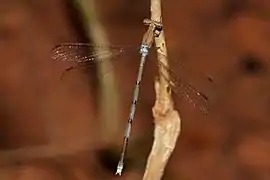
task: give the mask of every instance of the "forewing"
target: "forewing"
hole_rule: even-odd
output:
[[[65,43],[57,46],[52,50],[52,58],[56,60],[65,61],[76,62],[80,63],[85,62],[96,61],[100,61],[104,60],[108,58],[117,56],[123,52],[123,48],[117,46],[113,47],[109,46],[103,46],[93,45],[86,43]]]

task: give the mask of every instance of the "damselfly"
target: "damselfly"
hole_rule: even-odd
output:
[[[66,69],[65,72],[72,70],[91,67],[94,62],[101,63],[108,59],[112,60],[116,60],[121,54],[135,51],[139,51],[139,48],[134,46],[119,46],[115,45],[111,46],[93,45],[86,43],[64,43],[55,47],[52,52],[52,57],[53,59],[61,61],[76,62],[77,64]],[[203,113],[208,113],[208,97],[202,93],[197,90],[194,86],[184,80],[183,78],[175,74],[169,67],[158,61],[157,64],[158,66],[162,66],[168,73],[170,77],[169,82],[173,91],[176,95],[185,99],[195,107],[199,108]],[[200,78],[209,81],[213,81],[209,77],[205,76]],[[180,72],[184,68],[181,64],[177,64]],[[94,49],[98,50],[92,53],[91,50],[94,51]]]
[[[124,144],[121,159],[118,164],[117,173],[121,174],[123,167],[123,162],[124,154],[126,150],[128,139],[130,135],[131,127],[132,122],[134,118],[136,103],[138,99],[140,82],[141,82],[143,68],[146,57],[148,53],[148,48],[146,44],[142,44],[140,48],[133,46],[101,46],[93,45],[86,43],[66,43],[58,45],[54,48],[52,54],[52,58],[57,60],[64,61],[72,61],[78,63],[74,66],[72,66],[65,71],[68,71],[74,69],[85,68],[89,67],[95,62],[101,63],[109,59],[113,59],[116,60],[121,54],[136,50],[136,51],[140,50],[141,55],[141,59],[140,66],[138,74],[132,103],[127,127],[124,140]],[[182,77],[176,75],[169,67],[158,61],[157,64],[166,70],[169,74],[169,78],[164,76],[169,83],[173,91],[177,95],[184,98],[190,103],[199,108],[202,112],[207,113],[208,111],[208,98],[202,93],[198,91],[195,87],[188,83],[184,81]],[[178,70],[181,71],[182,67],[179,63]],[[91,49],[96,51],[91,53]],[[209,79],[206,76],[205,79]]]

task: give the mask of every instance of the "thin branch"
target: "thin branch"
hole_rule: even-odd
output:
[[[112,64],[108,61],[102,61],[105,63],[98,63],[98,74],[99,80],[101,87],[100,97],[100,102],[99,122],[101,122],[100,127],[102,130],[101,134],[104,141],[111,142],[115,142],[113,138],[118,136],[118,130],[121,125],[119,119],[120,112],[119,99],[120,99],[117,88],[114,73]],[[85,18],[89,30],[88,34],[93,40],[94,44],[105,45],[109,45],[109,41],[107,36],[105,30],[101,24],[99,19],[94,0],[76,0],[79,4],[81,8]],[[102,72],[108,72],[105,76]],[[98,53],[98,49],[94,50]]]
[[[154,140],[152,148],[147,163],[144,175],[143,180],[157,180],[161,179],[165,168],[170,157],[176,144],[179,134],[180,134],[181,122],[179,114],[174,108],[173,100],[171,96],[171,92],[169,82],[168,83],[169,76],[166,70],[161,66],[159,66],[159,80],[155,80],[156,101],[154,106],[152,110],[154,118],[155,125],[154,134]],[[158,56],[158,61],[161,61],[163,64],[168,66],[167,51],[165,40],[164,30],[162,30],[159,36],[155,38],[155,45],[157,50]],[[151,20],[158,22],[162,22],[161,9],[161,0],[151,0]]]

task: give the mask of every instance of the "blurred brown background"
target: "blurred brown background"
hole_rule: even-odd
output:
[[[152,144],[153,119],[151,110],[155,99],[153,87],[154,70],[152,63],[147,63],[129,148],[126,168],[122,177],[114,177],[132,95],[138,64],[135,57],[124,63],[116,62],[116,75],[119,86],[122,112],[119,119],[120,126],[112,126],[117,122],[111,122],[111,128],[119,128],[107,143],[101,138],[105,132],[97,117],[98,87],[96,74],[90,70],[87,78],[79,72],[70,73],[64,81],[60,80],[61,73],[70,65],[65,62],[55,62],[50,57],[50,51],[56,45],[63,42],[81,41],[86,42],[89,38],[82,25],[80,13],[73,1],[55,0],[40,1],[30,0],[21,1],[13,0],[1,0],[0,5],[0,94],[0,166],[0,180],[15,180],[50,179],[54,180],[127,179],[141,179],[146,159]],[[181,112],[182,122],[182,131],[175,150],[166,169],[163,179],[192,180],[266,180],[270,179],[270,133],[269,129],[270,77],[268,64],[270,40],[270,3],[265,0],[213,0],[199,1],[195,0],[171,1],[163,0],[163,16],[166,38],[170,56],[181,60],[195,72],[199,71],[211,76],[213,80],[212,85],[204,84],[199,75],[191,79],[198,84],[198,88],[208,94],[210,113],[205,115],[184,100],[176,99],[177,109]],[[149,1],[116,0],[112,1],[98,0],[95,6],[112,44],[139,44],[146,28],[142,24],[143,18],[149,17]]]

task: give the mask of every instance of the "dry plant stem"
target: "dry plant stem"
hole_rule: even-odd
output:
[[[102,137],[104,141],[109,143],[111,142],[115,142],[113,138],[118,136],[118,129],[121,125],[119,120],[120,120],[119,116],[120,110],[119,101],[120,97],[119,97],[115,79],[113,68],[112,64],[107,59],[102,63],[98,63],[99,78],[101,86],[100,98],[100,102],[99,122],[101,122],[100,126]],[[97,14],[94,0],[77,0],[83,12],[86,22],[88,25],[89,33],[89,37],[91,37],[94,43],[94,44],[109,45],[109,41],[107,37],[106,33],[100,22],[98,18],[98,12]],[[107,72],[105,76],[103,72]],[[95,51],[99,53],[97,49]]]
[[[155,125],[154,134],[154,140],[152,148],[147,163],[144,175],[143,180],[157,180],[161,179],[165,168],[168,161],[175,147],[179,134],[180,134],[181,122],[179,114],[174,108],[174,104],[171,95],[171,91],[168,91],[169,83],[165,80],[170,78],[165,69],[159,66],[159,80],[155,80],[156,101],[154,106],[152,110],[154,118]],[[156,39],[155,37],[155,44],[157,49],[158,57],[157,55],[159,61],[168,66],[166,43],[165,42],[164,29]],[[161,0],[151,0],[151,20],[160,22],[162,21],[161,10]],[[162,75],[167,76],[166,79]]]

